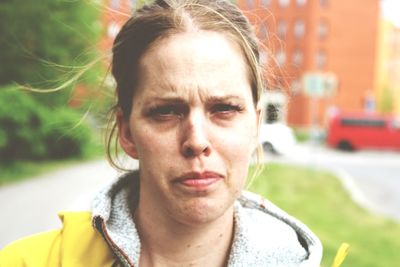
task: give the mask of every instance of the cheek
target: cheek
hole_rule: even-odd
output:
[[[231,164],[238,164],[247,168],[247,165],[255,148],[256,144],[256,128],[251,125],[244,125],[239,128],[233,130],[231,129],[227,131],[222,132],[219,134],[218,149],[224,156],[225,160],[231,161]]]
[[[167,155],[174,153],[176,145],[176,136],[172,133],[164,133],[162,134],[153,129],[148,130],[143,127],[140,129],[134,129],[134,138],[137,148],[139,159],[153,160],[158,161],[165,157]]]
[[[251,154],[251,153],[255,147],[257,139],[257,125],[250,120],[245,120],[244,122],[239,124],[235,127],[231,129],[227,129],[227,130],[223,135],[223,139],[225,140],[227,146],[234,152],[240,153]]]

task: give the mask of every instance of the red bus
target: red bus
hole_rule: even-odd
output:
[[[400,150],[400,118],[397,118],[389,116],[383,116],[368,114],[347,114],[337,113],[330,118],[327,134],[327,143],[329,146],[343,150],[351,150],[367,148],[391,149]]]

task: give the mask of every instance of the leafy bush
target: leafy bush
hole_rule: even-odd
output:
[[[41,127],[44,117],[44,111],[41,106],[37,105],[33,99],[29,97],[26,93],[19,91],[14,87],[8,87],[0,89],[0,160],[4,161],[8,161],[16,159],[41,158],[46,154],[46,149],[42,141],[43,135],[41,131]]]
[[[46,119],[44,126],[45,145],[47,149],[47,155],[51,158],[62,158],[80,155],[82,155],[85,147],[89,142],[91,137],[90,128],[81,122],[82,115],[74,110],[66,108],[58,108],[55,112],[51,112]]]
[[[90,139],[90,128],[83,123],[79,123],[82,117],[77,111],[65,108],[59,108],[52,110],[36,102],[29,93],[20,90],[13,86],[0,88],[0,158],[1,162],[26,159],[64,158],[74,156],[82,156],[85,145]]]

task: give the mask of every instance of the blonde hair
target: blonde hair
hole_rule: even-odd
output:
[[[141,57],[149,48],[153,44],[163,38],[192,29],[208,30],[222,33],[240,46],[248,68],[254,105],[256,109],[264,89],[264,81],[260,58],[259,44],[252,27],[248,20],[237,6],[226,0],[157,0],[135,11],[132,16],[124,25],[115,39],[112,51],[112,73],[116,81],[116,103],[110,115],[108,130],[106,138],[107,156],[110,163],[115,167],[121,170],[126,170],[117,164],[118,152],[118,131],[115,120],[115,111],[120,110],[124,119],[129,118],[132,108],[132,101],[139,77],[139,61]],[[262,156],[262,149],[258,148],[258,161]]]

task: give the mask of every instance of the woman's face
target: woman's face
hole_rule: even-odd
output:
[[[156,43],[150,50],[145,53],[140,62],[140,81],[134,96],[132,109],[129,120],[123,120],[121,113],[118,118],[120,131],[120,141],[123,148],[130,156],[139,160],[141,183],[139,209],[144,208],[162,216],[168,216],[182,223],[202,223],[214,220],[232,209],[233,202],[239,195],[245,183],[250,157],[257,144],[258,124],[259,113],[254,107],[247,69],[240,48],[222,34],[209,31],[197,31],[173,35]]]

